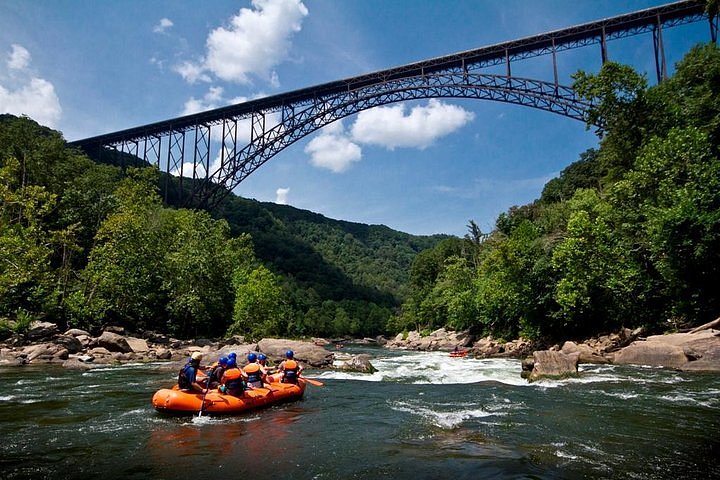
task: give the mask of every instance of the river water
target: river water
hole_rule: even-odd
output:
[[[322,387],[308,386],[303,400],[233,417],[166,417],[155,412],[149,402],[155,390],[174,384],[176,373],[163,364],[125,365],[78,372],[57,367],[0,368],[0,479],[70,478],[175,479],[197,477],[238,479],[247,477],[295,479],[587,479],[720,479],[720,375],[680,373],[663,369],[611,366],[581,366],[580,378],[527,384],[520,376],[520,362],[507,359],[450,359],[445,352],[401,352],[378,349],[356,349],[350,351],[370,353],[379,372],[371,375],[335,372],[305,371],[326,384]]]

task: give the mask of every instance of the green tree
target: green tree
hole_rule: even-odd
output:
[[[20,165],[14,158],[6,158],[0,168],[0,315],[13,315],[19,310],[36,313],[48,311],[53,307],[54,275],[50,265],[50,260],[53,253],[53,236],[42,220],[55,208],[56,196],[46,191],[44,187],[32,185],[22,185]]]
[[[235,301],[233,317],[233,323],[227,333],[247,335],[254,339],[275,335],[282,333],[284,317],[286,311],[283,299],[283,294],[276,276],[268,269],[261,264],[252,268],[237,268],[233,275],[233,283],[235,291]]]

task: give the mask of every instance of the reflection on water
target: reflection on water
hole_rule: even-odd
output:
[[[84,372],[68,371],[53,367],[0,369],[5,387],[0,402],[0,478],[102,478],[174,479],[206,474],[228,478],[256,475],[304,479],[487,478],[538,478],[542,479],[619,478],[638,479],[720,478],[719,456],[720,408],[720,376],[681,373],[657,369],[583,365],[580,378],[528,384],[519,377],[520,363],[514,360],[451,359],[442,353],[392,352],[366,348],[379,372],[372,375],[314,371],[326,387],[308,387],[303,400],[237,416],[168,417],[157,414],[149,404],[153,392],[172,383],[176,374],[155,365],[127,365]]]

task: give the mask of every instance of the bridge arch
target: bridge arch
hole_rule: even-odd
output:
[[[301,139],[336,121],[375,107],[406,101],[434,98],[460,98],[497,101],[536,108],[585,122],[591,103],[581,100],[571,87],[539,80],[501,75],[461,72],[442,72],[405,77],[375,85],[371,85],[355,90],[317,98],[307,107],[299,111],[294,108],[281,107],[281,122],[255,138],[208,176],[208,181],[231,191],[253,172],[280,152]]]

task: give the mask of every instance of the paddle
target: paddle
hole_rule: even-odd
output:
[[[301,376],[300,378],[310,384],[316,386],[320,386],[318,387],[324,386],[324,383],[320,381]]]
[[[198,418],[200,418],[202,415],[204,407],[206,397],[209,390],[209,386],[208,388],[206,388],[202,398],[200,409],[198,414]]]

